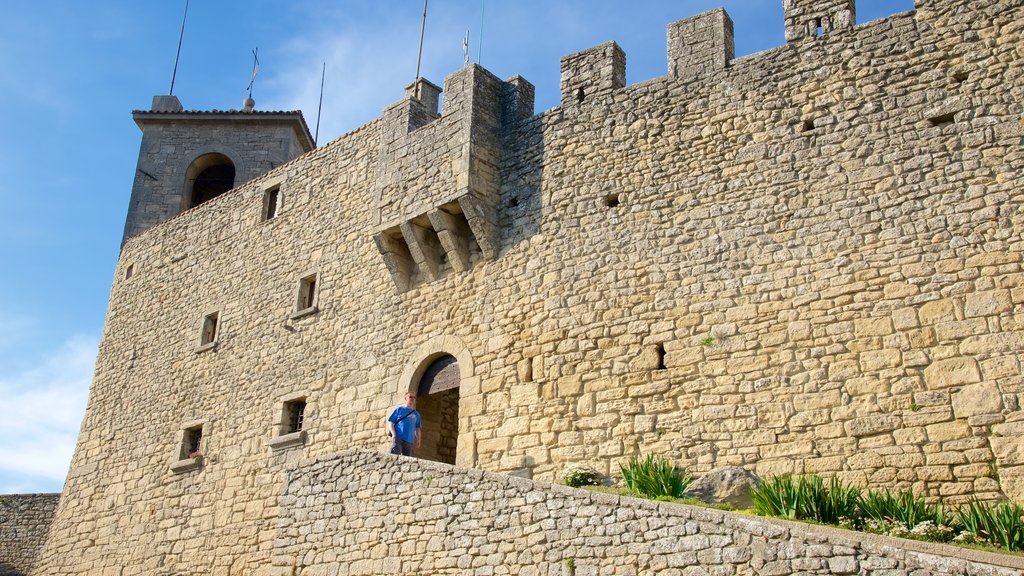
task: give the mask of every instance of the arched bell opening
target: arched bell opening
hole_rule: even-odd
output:
[[[216,197],[234,188],[236,172],[235,165],[226,155],[218,153],[209,153],[201,156],[192,162],[186,172],[186,185],[183,197],[183,209],[191,209]]]
[[[456,460],[459,419],[458,415],[459,403],[460,370],[457,359],[453,355],[445,354],[431,360],[417,383],[411,389],[417,393],[417,409],[421,416],[421,448],[414,454],[419,458],[455,465]]]

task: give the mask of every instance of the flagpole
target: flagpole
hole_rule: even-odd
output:
[[[416,71],[416,79],[420,79],[420,73],[422,53],[426,17],[427,13],[427,0],[424,0],[423,16],[421,22],[421,29]]]
[[[478,41],[478,53],[477,64],[482,66],[482,50],[484,34],[483,35],[484,25],[484,20],[485,0],[481,0],[481,14],[480,31]]]
[[[182,45],[189,4],[189,0],[186,0],[184,13],[179,39],[174,66],[172,74],[172,78],[168,95],[173,95],[173,90],[175,82],[177,69],[180,57],[180,53]]]

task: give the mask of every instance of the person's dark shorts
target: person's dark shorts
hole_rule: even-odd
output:
[[[407,456],[413,456],[413,449],[414,443],[406,442],[394,436],[390,452],[391,454]]]

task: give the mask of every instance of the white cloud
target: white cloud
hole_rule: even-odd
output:
[[[0,396],[4,399],[5,413],[0,425],[0,493],[59,491],[66,475],[84,412],[98,346],[96,338],[74,337],[41,361],[36,367],[16,373],[3,373],[0,368]]]

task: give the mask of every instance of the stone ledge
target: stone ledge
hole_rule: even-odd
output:
[[[307,435],[305,430],[295,432],[274,437],[270,441],[270,447],[274,450],[280,450],[303,445],[305,444]]]

